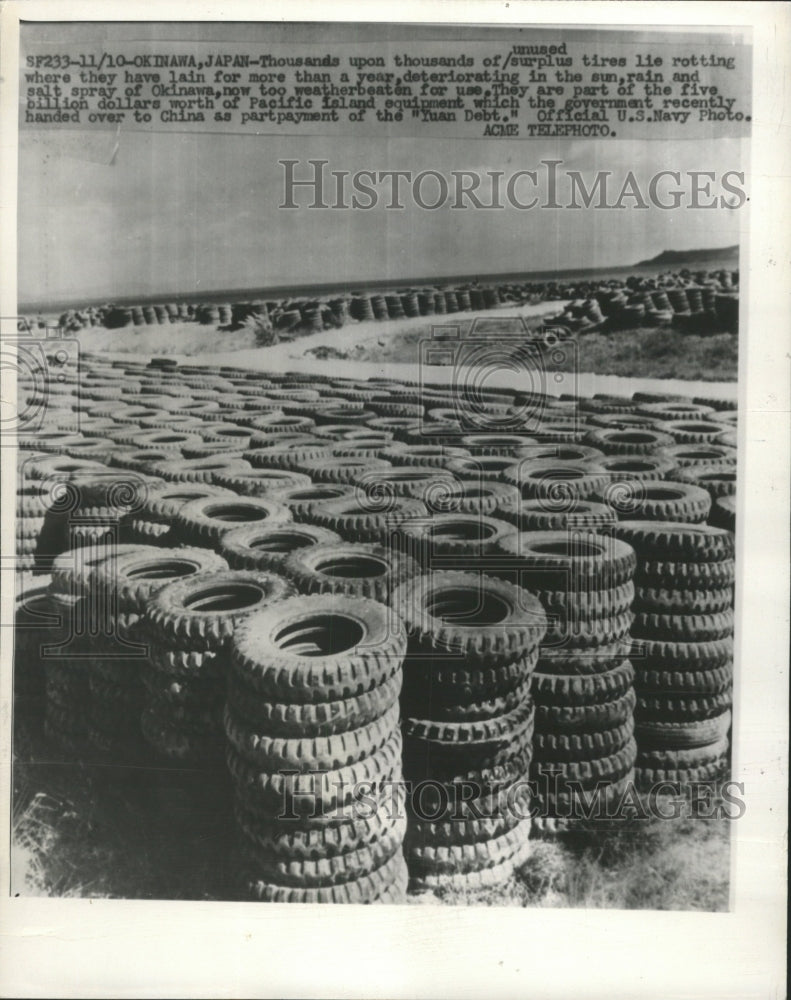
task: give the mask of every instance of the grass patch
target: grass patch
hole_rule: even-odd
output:
[[[607,333],[597,332],[578,336],[579,366],[581,371],[604,375],[632,377],[675,378],[708,381],[736,381],[738,366],[738,338],[736,334],[725,333],[703,337],[665,328],[641,328]]]
[[[725,333],[709,336],[698,336],[667,328],[642,328],[578,334],[572,339],[576,341],[579,371],[601,375],[641,378],[672,378],[709,381],[736,381],[738,365],[738,338],[736,334]],[[362,345],[350,355],[355,360],[388,363],[418,363],[421,343],[430,335],[430,330],[420,328],[381,338],[375,343]],[[503,322],[504,332],[508,332],[508,325]]]

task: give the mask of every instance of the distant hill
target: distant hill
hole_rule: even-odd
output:
[[[635,266],[671,266],[678,267],[691,266],[712,261],[738,263],[739,249],[738,245],[728,246],[728,247],[709,249],[701,249],[677,251],[673,250],[666,250],[653,258],[638,262]]]

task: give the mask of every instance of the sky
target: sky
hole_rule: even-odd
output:
[[[349,210],[282,209],[284,172],[278,161],[287,158],[304,161],[297,169],[306,172],[309,158],[329,159],[329,170],[362,170],[490,170],[541,169],[540,160],[556,157],[591,181],[597,169],[607,169],[620,181],[631,169],[643,189],[652,173],[662,169],[723,171],[740,168],[740,144],[736,139],[711,142],[592,142],[409,140],[369,142],[347,138],[226,136],[205,134],[122,133],[113,162],[106,163],[114,137],[92,133],[20,133],[19,204],[19,301],[55,301],[288,285],[627,265],[663,251],[737,244],[746,213],[740,211],[693,209],[582,209],[423,210],[408,199],[404,210],[386,210],[383,202],[371,211]]]

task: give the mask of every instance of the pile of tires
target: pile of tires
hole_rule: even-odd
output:
[[[706,525],[663,522],[620,521],[613,532],[637,551],[633,662],[635,666],[637,761],[636,779],[639,787],[648,792],[663,782],[679,788],[691,782],[715,781],[725,773],[729,758],[729,731],[731,723],[733,668],[733,633],[734,537],[729,531]]]
[[[291,583],[276,574],[259,571],[226,571],[201,572],[172,582],[147,600],[140,630],[149,644],[150,668],[145,677],[146,699],[142,717],[143,736],[162,764],[221,771],[224,751],[223,717],[229,658],[229,644],[236,626],[255,612],[294,593]]]
[[[478,387],[472,402],[457,386],[257,372],[177,363],[171,358],[109,361],[83,354],[80,375],[56,382],[40,428],[20,436],[16,694],[56,760],[130,765],[136,780],[167,785],[162,807],[172,810],[181,781],[211,789],[201,800],[230,818],[232,789],[242,842],[245,899],[401,900],[406,885],[454,899],[509,879],[527,854],[531,815],[544,833],[572,828],[575,795],[586,813],[614,805],[635,767],[643,788],[668,775],[682,781],[723,773],[722,739],[729,724],[733,561],[736,410],[723,401],[652,394],[566,398]],[[379,316],[393,307],[429,315],[441,299],[419,292],[354,299]],[[342,607],[364,630],[387,613],[390,630],[373,644],[329,623]],[[273,622],[291,602],[305,625],[260,645],[259,623]],[[374,784],[375,793],[338,790],[325,782],[311,798],[315,770]],[[467,309],[493,296],[463,289],[441,297],[443,309]],[[233,644],[244,633],[247,651],[238,657]]]
[[[402,725],[404,736],[404,773],[409,791],[409,823],[406,848],[412,890],[465,894],[503,884],[528,857],[531,818],[528,774],[532,752],[534,709],[529,685],[545,626],[542,608],[530,595],[506,582],[478,573],[435,571],[403,584],[391,596],[391,605],[404,620],[408,637],[402,700]]]
[[[90,680],[96,664],[96,655],[104,640],[113,634],[106,607],[94,605],[90,588],[91,578],[96,568],[109,554],[103,547],[93,550],[88,547],[60,553],[53,561],[48,597],[54,620],[41,639],[39,653],[45,674],[44,732],[57,753],[83,762],[93,756],[91,735],[92,729]]]
[[[404,901],[408,878],[402,848],[406,822],[401,774],[402,741],[398,723],[405,640],[389,607],[367,598],[318,595],[282,601],[250,617],[236,629],[232,642],[227,706],[224,720],[227,743],[227,762],[234,790],[236,817],[241,838],[240,867],[242,897],[271,902],[368,903]]]
[[[634,670],[628,657],[636,556],[631,546],[609,534],[562,530],[513,533],[500,544],[501,552],[508,557],[521,585],[536,596],[547,615],[548,625],[532,680],[532,695],[537,708],[531,777],[535,780],[540,809],[538,826],[547,831],[577,825],[585,816],[608,820],[632,778],[637,752],[633,734]]]
[[[141,718],[146,699],[146,682],[156,693],[157,685],[152,678],[147,637],[142,623],[147,603],[170,582],[198,574],[228,569],[224,560],[209,550],[192,548],[165,549],[152,546],[118,546],[109,558],[101,561],[90,574],[88,592],[92,608],[104,623],[103,629],[93,629],[89,685],[90,738],[99,759],[117,764],[136,765],[147,761],[141,726]]]

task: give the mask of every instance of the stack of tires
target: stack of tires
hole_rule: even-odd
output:
[[[237,625],[256,611],[294,594],[293,586],[282,577],[264,571],[210,571],[195,574],[169,584],[148,600],[140,630],[149,643],[151,668],[145,680],[147,692],[142,719],[143,736],[163,763],[206,769],[221,769],[224,745],[222,723],[228,668],[228,644]]]
[[[171,582],[200,573],[228,569],[225,560],[209,550],[184,548],[168,549],[151,546],[123,546],[108,559],[102,561],[90,576],[88,589],[91,606],[106,626],[94,632],[89,685],[90,740],[100,758],[114,763],[135,764],[145,759],[141,727],[141,716],[145,701],[146,681],[150,682],[155,697],[156,682],[152,681],[148,646],[141,619],[151,598]]]
[[[681,784],[718,779],[727,767],[732,704],[734,539],[730,531],[702,524],[621,521],[614,530],[618,537],[633,547],[638,555],[636,582],[633,661],[636,669],[636,731],[638,750],[636,780],[645,791],[662,782]]]
[[[530,823],[529,775],[535,709],[530,694],[530,681],[545,628],[543,609],[530,595],[507,582],[476,573],[438,571],[420,576],[398,588],[391,597],[392,607],[403,617],[409,638],[402,701],[404,744],[404,773],[410,793],[406,852],[412,890],[464,894],[501,885],[528,856]]]
[[[262,901],[366,903],[403,901],[408,881],[402,846],[406,823],[401,775],[402,742],[398,724],[405,640],[389,607],[367,598],[317,595],[286,600],[246,620],[233,637],[225,724],[228,766],[234,787],[237,820],[242,844],[240,869],[243,897]]]
[[[536,596],[548,616],[548,626],[532,681],[532,694],[537,706],[532,771],[540,804],[539,829],[558,830],[577,825],[589,807],[597,819],[607,818],[632,779],[637,750],[633,737],[634,671],[628,656],[636,555],[628,544],[607,534],[568,529],[520,532],[501,542],[502,552],[510,559],[521,586]]]
[[[96,569],[109,555],[104,546],[93,550],[86,547],[61,553],[53,562],[49,593],[49,602],[54,619],[45,640],[43,634],[39,650],[45,673],[45,696],[44,731],[51,743],[61,752],[69,754],[73,759],[84,760],[93,755],[90,734],[93,726],[90,709],[90,679],[96,663],[97,650],[103,640],[112,633],[105,606],[97,607],[91,595],[90,582]],[[126,550],[124,546],[117,546],[113,553]]]

